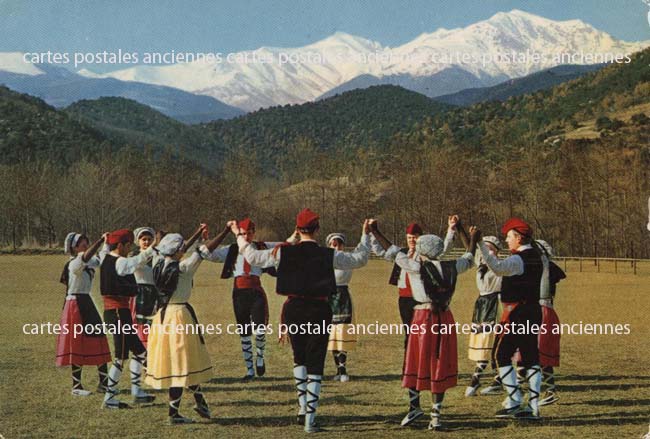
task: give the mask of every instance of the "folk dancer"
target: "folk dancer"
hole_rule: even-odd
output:
[[[265,357],[266,335],[266,325],[268,325],[268,301],[260,279],[264,272],[275,277],[275,267],[263,268],[250,265],[239,252],[239,246],[235,243],[229,246],[218,247],[208,254],[202,246],[202,255],[207,261],[224,263],[221,279],[234,278],[232,296],[233,307],[237,324],[240,329],[240,335],[241,345],[246,372],[243,380],[248,381],[254,378],[256,372],[258,377],[262,377],[266,370]],[[249,217],[238,222],[241,232],[247,241],[259,249],[273,248],[280,243],[255,241],[255,224]],[[230,232],[228,225],[215,239],[219,245]],[[252,336],[255,335],[256,360],[254,364]]]
[[[149,336],[148,363],[144,383],[156,389],[168,388],[169,400],[168,416],[170,425],[193,423],[192,419],[182,416],[179,412],[181,400],[184,388],[188,388],[193,395],[196,403],[193,408],[202,418],[211,419],[211,414],[200,385],[212,378],[212,365],[195,311],[189,303],[193,284],[193,278],[203,259],[198,248],[191,249],[189,256],[183,258],[186,252],[200,236],[208,234],[206,224],[201,225],[187,243],[179,233],[166,234],[160,241],[157,247],[159,253],[154,259],[153,273],[156,286],[160,293],[160,306],[153,320]],[[206,245],[208,251],[212,251],[216,246],[213,240]]]
[[[360,244],[354,252],[337,251],[331,248],[320,247],[316,241],[319,230],[319,215],[306,208],[296,216],[296,232],[300,239],[297,245],[283,245],[267,250],[258,250],[246,240],[236,223],[232,222],[231,230],[236,235],[240,251],[252,266],[268,267],[275,266],[278,272],[276,293],[288,296],[283,308],[283,321],[287,328],[298,328],[297,331],[290,330],[288,335],[292,346],[294,359],[294,376],[297,388],[299,407],[298,420],[304,423],[304,428],[307,433],[322,431],[315,421],[320,396],[322,379],[329,335],[328,329],[332,319],[332,311],[328,302],[329,295],[336,289],[335,269],[350,270],[364,266],[370,250],[367,223],[365,221]]]
[[[501,298],[504,309],[500,324],[514,329],[497,334],[493,355],[498,368],[502,384],[507,395],[502,408],[495,413],[497,418],[540,419],[539,404],[542,376],[539,355],[537,330],[541,329],[542,313],[539,302],[541,285],[545,264],[539,251],[531,245],[533,230],[527,223],[518,218],[511,218],[502,226],[502,231],[512,255],[501,261],[491,253],[486,243],[480,243],[480,249],[482,257],[489,269],[502,278]],[[529,392],[528,404],[522,408],[523,397],[517,378],[517,373],[512,363],[513,355],[518,349],[520,353],[522,366],[527,370],[525,376],[528,384]]]
[[[371,220],[372,233],[386,251],[386,257],[394,257],[396,263],[409,275],[413,297],[417,304],[414,309],[413,319],[410,323],[411,333],[409,337],[403,371],[402,387],[409,389],[409,411],[400,424],[407,427],[423,415],[420,405],[420,390],[431,390],[433,402],[428,429],[439,431],[442,427],[441,418],[442,404],[446,390],[456,385],[458,370],[457,337],[454,318],[449,306],[456,284],[457,276],[472,268],[477,239],[481,236],[477,228],[470,228],[471,241],[463,256],[457,260],[445,261],[438,260],[444,249],[444,241],[436,235],[422,235],[417,239],[414,254],[410,257],[388,241],[378,229],[376,221]]]
[[[143,391],[141,387],[141,379],[146,360],[146,349],[135,332],[129,302],[130,298],[136,296],[138,292],[138,288],[134,273],[150,261],[154,253],[153,245],[136,256],[127,257],[134,239],[133,232],[125,228],[110,233],[106,239],[108,253],[103,257],[100,268],[100,289],[104,303],[104,320],[107,325],[112,325],[114,329],[114,350],[113,363],[109,372],[107,389],[104,397],[103,408],[118,409],[129,408],[128,404],[120,401],[116,398],[118,384],[122,373],[124,361],[132,354],[132,360],[129,365],[131,380],[131,393],[133,397],[133,402],[138,404],[154,402],[155,397]]]
[[[97,365],[99,376],[98,392],[106,392],[108,374],[107,365],[111,360],[111,355],[105,333],[97,326],[103,324],[91,296],[91,290],[96,268],[100,265],[100,260],[96,253],[104,241],[105,235],[89,246],[89,239],[83,234],[72,232],[66,236],[64,244],[65,252],[70,255],[70,259],[65,265],[60,280],[66,287],[66,296],[61,317],[61,327],[69,329],[57,334],[56,351],[56,365],[60,367],[71,366],[72,376],[72,396],[87,396],[92,393],[82,387],[82,365]],[[82,324],[81,333],[76,329]]]
[[[348,354],[356,344],[356,337],[350,327],[352,323],[353,313],[353,308],[352,301],[348,286],[352,276],[352,270],[347,270],[335,269],[336,291],[331,294],[329,300],[330,306],[332,310],[332,331],[329,338],[328,351],[332,352],[337,372],[333,379],[334,381],[347,382],[349,381],[346,365]],[[326,241],[327,245],[337,251],[343,251],[346,240],[345,234],[340,233],[332,233],[327,236]]]
[[[136,296],[130,298],[130,307],[133,321],[136,327],[138,337],[146,349],[152,317],[155,313],[158,299],[158,292],[155,286],[153,278],[152,264],[150,260],[148,263],[136,269],[134,274],[137,284],[138,292]],[[145,250],[153,244],[155,239],[155,231],[149,227],[141,227],[134,230],[134,238],[138,245],[138,251],[130,256],[135,256],[139,252]]]

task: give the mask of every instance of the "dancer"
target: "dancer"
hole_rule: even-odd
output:
[[[348,286],[352,276],[352,270],[347,270],[335,269],[336,287],[336,291],[331,294],[329,300],[332,311],[332,331],[329,338],[328,351],[332,352],[337,371],[333,379],[335,381],[348,382],[349,378],[347,371],[346,364],[348,353],[352,350],[356,343],[356,337],[353,331],[349,330],[352,322],[353,314],[353,310],[352,301]],[[343,251],[346,238],[344,234],[340,233],[332,233],[327,236],[326,241],[327,245],[337,251]],[[367,265],[367,253],[364,265]]]
[[[441,418],[442,404],[446,390],[457,385],[458,360],[457,349],[457,335],[454,328],[455,321],[449,305],[455,289],[457,276],[472,267],[476,242],[480,237],[480,231],[472,226],[470,230],[470,242],[466,252],[460,259],[449,261],[439,261],[438,257],[443,253],[444,245],[443,240],[435,235],[422,235],[417,239],[413,257],[401,252],[399,247],[392,245],[380,231],[375,220],[369,220],[373,235],[386,251],[387,256],[395,255],[395,262],[409,274],[413,296],[417,303],[410,326],[413,332],[409,336],[403,372],[402,386],[409,391],[409,411],[401,422],[401,426],[407,426],[423,415],[420,405],[420,390],[431,390],[433,402],[428,430],[438,430],[442,428]]]
[[[554,308],[554,304],[557,287],[557,285],[561,280],[566,278],[566,275],[560,267],[552,261],[554,254],[552,247],[545,241],[541,240],[536,240],[537,245],[544,253],[548,261],[548,271],[545,270],[544,277],[548,276],[548,283],[544,278],[542,285],[540,302],[542,313],[542,322],[547,330],[539,335],[539,352],[540,364],[542,368],[543,378],[542,384],[546,389],[544,394],[541,398],[539,404],[541,406],[552,404],[559,400],[559,395],[556,386],[554,372],[554,368],[560,366],[560,332],[552,330],[560,327],[560,320]]]
[[[104,398],[103,407],[110,409],[122,409],[130,407],[126,403],[119,401],[116,397],[118,384],[122,374],[123,364],[129,357],[129,352],[132,352],[132,360],[129,365],[131,380],[131,393],[133,397],[133,402],[138,404],[154,402],[155,396],[148,394],[141,389],[141,376],[146,360],[146,349],[134,331],[133,321],[129,304],[130,297],[137,296],[138,288],[134,273],[150,261],[154,253],[153,245],[135,256],[127,257],[134,239],[133,233],[127,229],[122,229],[110,233],[106,239],[109,253],[104,255],[101,265],[100,289],[104,302],[104,322],[114,328],[114,351],[113,363],[109,373],[107,389]]]
[[[290,331],[289,335],[294,357],[294,376],[297,388],[299,407],[298,419],[301,423],[304,417],[304,428],[306,432],[317,432],[321,430],[315,421],[321,390],[321,385],[329,335],[327,331],[332,319],[332,311],[328,302],[328,297],[336,288],[335,269],[350,270],[364,266],[369,252],[368,224],[365,220],[360,243],[353,252],[345,252],[319,246],[316,240],[319,230],[319,215],[305,208],[296,217],[296,231],[300,239],[299,244],[278,246],[273,249],[265,250],[257,250],[246,239],[235,222],[231,222],[231,230],[236,235],[240,251],[252,266],[268,267],[275,266],[278,271],[276,293],[288,296],[283,308],[283,323],[289,328],[302,328],[307,330]]]
[[[507,395],[502,408],[495,413],[498,418],[540,419],[539,407],[542,373],[539,360],[538,336],[532,328],[540,328],[542,317],[541,307],[539,303],[542,276],[544,271],[544,262],[539,251],[531,245],[533,230],[527,223],[518,218],[511,218],[504,225],[501,231],[506,237],[506,241],[510,250],[513,254],[504,260],[497,259],[489,250],[485,243],[479,244],[482,257],[489,269],[499,276],[503,276],[501,294],[504,309],[501,324],[532,329],[523,333],[519,331],[505,331],[497,336],[493,355],[497,365],[502,383]],[[522,407],[522,395],[512,362],[513,355],[518,349],[520,353],[522,366],[526,369],[526,378],[529,390],[529,397],[527,407]]]
[[[237,324],[240,329],[240,338],[246,373],[242,380],[248,381],[254,378],[256,372],[258,377],[262,377],[266,370],[265,357],[266,335],[266,325],[268,325],[268,303],[266,294],[262,286],[260,278],[264,272],[275,277],[275,269],[271,267],[266,269],[249,264],[239,252],[236,242],[229,246],[219,247],[208,253],[204,247],[201,248],[203,258],[212,262],[224,262],[221,279],[234,278],[232,297],[233,307]],[[281,243],[255,241],[255,224],[249,217],[238,222],[240,230],[247,242],[252,243],[258,249],[266,249],[274,247]],[[230,232],[229,225],[215,238],[218,246]],[[255,336],[256,359],[254,370],[252,336]]]
[[[475,396],[480,385],[480,377],[485,371],[491,359],[494,340],[493,331],[497,319],[499,304],[499,296],[501,288],[501,278],[488,268],[479,252],[474,259],[477,267],[476,284],[479,291],[479,296],[475,303],[472,321],[474,327],[469,339],[468,358],[475,362],[475,369],[472,375],[470,384],[465,391],[465,396]],[[502,245],[496,236],[483,236],[482,241],[488,248],[490,253],[496,257]],[[483,395],[501,394],[502,389],[498,374],[491,384],[480,392]],[[495,364],[492,360],[492,368],[497,369]],[[460,232],[461,237],[465,234]]]
[[[162,295],[159,309],[154,318],[149,337],[149,354],[145,380],[148,385],[156,389],[169,388],[169,421],[170,425],[193,423],[192,419],[180,415],[179,411],[183,389],[188,388],[195,398],[194,410],[203,418],[209,419],[211,415],[208,405],[203,395],[200,384],[209,380],[212,375],[211,362],[195,311],[189,303],[193,282],[193,276],[203,260],[200,252],[197,247],[190,255],[183,259],[184,254],[202,234],[206,235],[207,227],[202,223],[186,244],[180,234],[172,233],[165,235],[157,246],[159,253],[154,259],[153,273],[156,286]],[[215,239],[206,244],[207,251],[212,251],[216,246]]]
[[[402,270],[398,264],[394,263],[395,255],[387,255],[386,252],[372,235],[371,242],[372,251],[379,257],[383,257],[386,261],[393,262],[393,268],[389,280],[389,284],[398,287],[399,298],[398,299],[398,308],[403,325],[410,325],[414,311],[414,308],[417,304],[413,297],[411,283],[408,273]],[[423,235],[423,230],[421,226],[415,222],[408,225],[406,229],[406,235],[407,247],[399,249],[399,252],[406,254],[410,257],[414,256],[416,242],[419,236]],[[448,222],[448,230],[444,242],[444,249],[442,254],[446,253],[451,246],[453,242],[455,234],[455,228],[458,217],[454,215],[449,217]],[[409,335],[407,331],[405,335],[404,345],[405,351],[407,345]]]
[[[138,337],[146,349],[148,335],[150,328],[152,317],[155,313],[158,299],[158,292],[154,284],[151,260],[148,263],[136,269],[134,275],[137,283],[138,295],[130,298],[130,307],[133,321],[136,327]],[[134,256],[150,247],[154,243],[155,237],[155,231],[149,227],[141,227],[134,230],[134,237],[139,247],[138,251],[130,256]]]
[[[101,325],[102,321],[90,295],[96,267],[100,266],[100,259],[95,255],[104,241],[105,235],[89,246],[89,239],[83,234],[72,232],[66,236],[64,244],[65,252],[70,255],[70,259],[65,265],[60,280],[66,287],[66,296],[61,317],[61,327],[68,330],[57,334],[56,365],[61,367],[66,366],[71,366],[72,376],[72,396],[89,396],[91,392],[84,389],[81,382],[83,365],[94,365],[98,367],[99,379],[98,392],[105,392],[107,384],[107,364],[112,360],[106,336],[97,325]],[[81,334],[76,333],[79,325],[83,325],[83,330]]]

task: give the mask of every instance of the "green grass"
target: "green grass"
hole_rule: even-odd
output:
[[[54,367],[55,335],[31,336],[21,334],[23,323],[58,321],[65,292],[57,281],[65,256],[0,256],[2,315],[0,329],[0,434],[6,438],[27,437],[146,437],[178,435],[239,438],[264,437],[303,437],[302,428],[293,424],[297,403],[290,375],[292,364],[290,348],[268,341],[267,377],[245,385],[237,381],[245,373],[237,335],[207,336],[207,344],[214,363],[215,381],[205,385],[206,396],[215,417],[215,422],[172,427],[166,425],[166,393],[160,392],[155,406],[124,411],[102,411],[100,394],[81,399],[70,396],[70,370]],[[448,432],[442,434],[445,438],[504,437],[530,438],[547,437],[639,437],[647,431],[650,418],[650,377],[648,365],[650,342],[649,302],[650,268],[644,265],[636,277],[628,272],[616,275],[604,265],[599,272],[577,272],[577,264],[568,263],[569,278],[560,284],[556,309],[563,322],[630,323],[632,331],[628,336],[565,335],[562,340],[562,364],[558,371],[561,402],[542,409],[544,422],[520,425],[492,418],[503,397],[464,398],[463,392],[473,365],[466,359],[467,337],[459,336],[460,384],[447,393],[443,413]],[[319,419],[334,437],[430,437],[424,419],[413,428],[398,427],[408,402],[400,383],[402,336],[362,336],[356,350],[350,353],[348,363],[352,380],[348,383],[324,382]],[[357,323],[399,323],[396,290],[387,284],[390,265],[382,261],[371,261],[368,267],[356,273],[351,284]],[[234,323],[231,301],[231,282],[219,280],[220,265],[204,263],[195,279],[195,289],[191,300],[202,323]],[[451,308],[460,323],[469,323],[476,293],[472,274],[462,276]],[[271,322],[277,324],[283,298],[274,294],[272,278],[263,280],[269,294]],[[96,369],[86,366],[83,379],[88,389],[96,388]],[[190,396],[185,396],[180,412],[192,417]],[[333,361],[329,356],[326,365],[327,378],[333,376]],[[121,387],[128,387],[128,374],[124,374]],[[429,406],[429,395],[423,394],[423,406]]]

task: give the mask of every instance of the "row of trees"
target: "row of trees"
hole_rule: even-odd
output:
[[[147,225],[188,234],[200,220],[209,222],[213,230],[220,230],[228,219],[250,215],[258,224],[258,236],[267,239],[282,239],[291,232],[296,212],[307,205],[320,213],[323,232],[346,231],[353,246],[363,217],[378,217],[383,229],[397,242],[402,242],[404,225],[415,220],[432,233],[444,233],[447,215],[458,212],[466,222],[479,225],[486,234],[497,234],[502,221],[515,214],[532,222],[538,236],[551,242],[561,254],[627,257],[650,257],[650,246],[645,228],[650,164],[650,148],[629,148],[630,136],[640,136],[642,132],[623,132],[597,141],[566,141],[555,144],[515,144],[490,154],[449,144],[434,143],[426,136],[396,140],[392,146],[381,151],[369,149],[335,151],[326,155],[307,140],[298,141],[287,153],[280,178],[266,177],[263,164],[249,149],[234,150],[225,158],[219,174],[208,174],[169,156],[156,156],[129,149],[94,160],[81,160],[63,169],[44,161],[0,167],[0,246],[6,247],[60,247],[66,233],[73,230],[89,234],[92,238],[115,228]]]

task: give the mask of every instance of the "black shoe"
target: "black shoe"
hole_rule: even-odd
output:
[[[133,402],[136,404],[148,404],[153,403],[156,397],[153,395],[145,395],[143,396],[137,396],[133,398]]]
[[[304,425],[305,423],[305,414],[298,414],[296,420],[298,425]]]
[[[495,417],[498,418],[515,418],[519,413],[523,411],[523,410],[520,406],[516,406],[511,408],[506,408],[499,410],[495,413]]]
[[[253,380],[254,379],[254,375],[250,375],[246,374],[242,379],[243,382],[249,382]]]
[[[111,402],[104,402],[102,406],[103,408],[108,409],[131,409],[131,406],[121,401],[120,401],[115,400]]]
[[[522,409],[517,413],[515,414],[514,418],[518,420],[541,420],[541,418],[538,413],[534,413],[534,412],[529,406]]]
[[[169,417],[168,421],[170,425],[190,424],[194,422],[192,419],[184,417],[179,414],[172,416]]]
[[[314,422],[309,426],[305,426],[304,431],[307,433],[316,433],[326,431],[326,430],[321,427],[320,426],[318,423]]]
[[[211,419],[211,413],[207,404],[203,405],[203,404],[200,405],[196,404],[193,408],[193,410],[197,413],[203,418],[207,419]]]
[[[261,366],[256,363],[256,372],[258,377],[260,377],[264,376],[265,372],[265,363],[263,357]],[[259,358],[258,359],[259,361]]]

